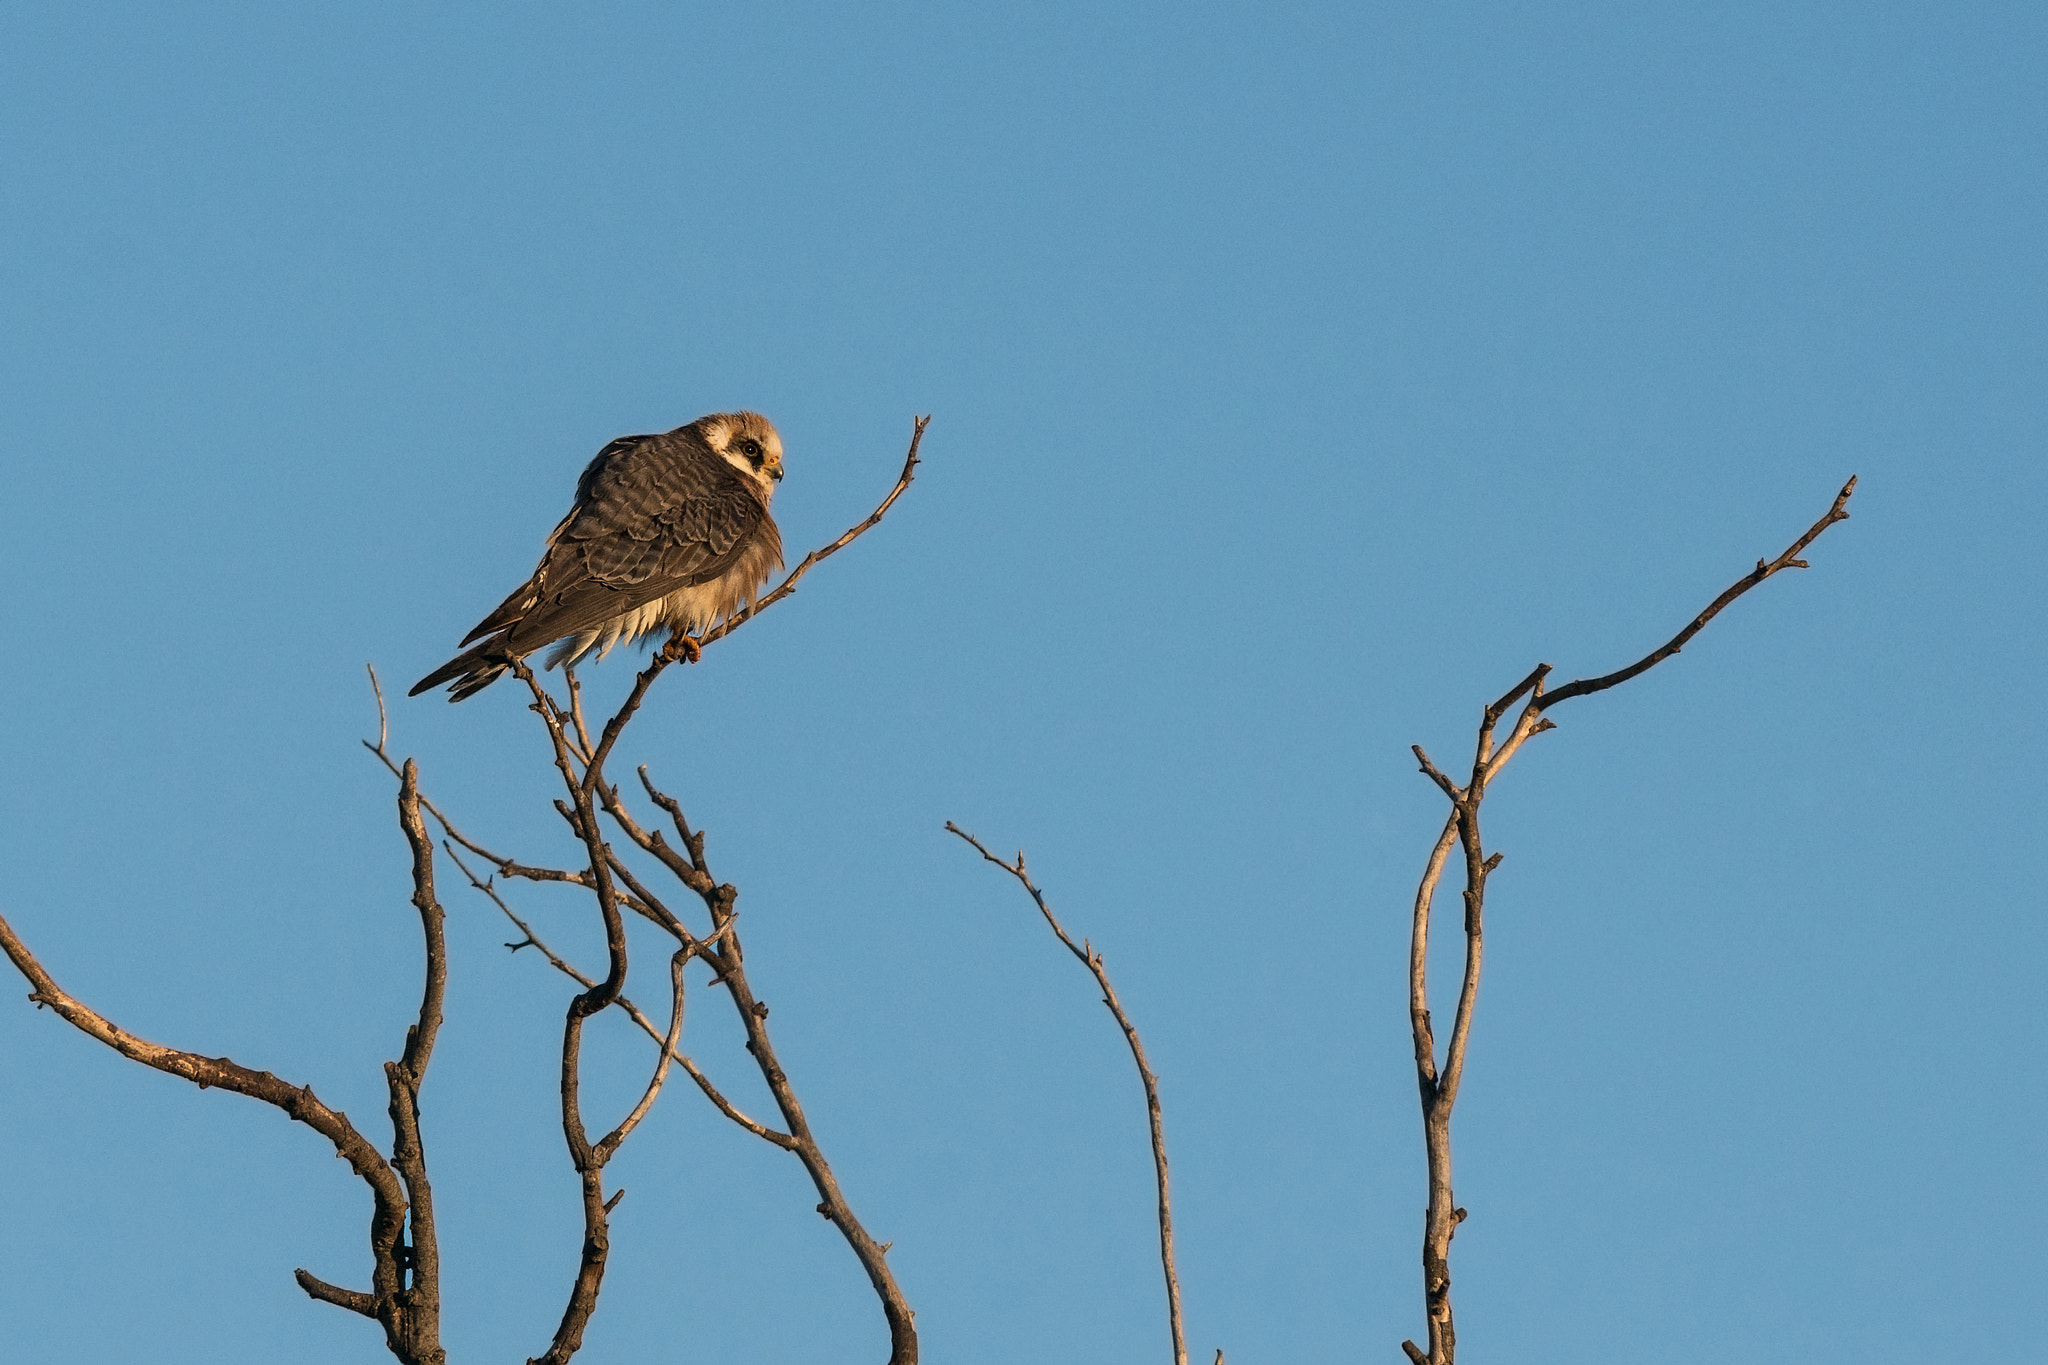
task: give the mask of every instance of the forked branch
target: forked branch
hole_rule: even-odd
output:
[[[435,897],[431,849],[420,817],[416,767],[408,760],[399,771],[399,821],[413,854],[413,902],[420,915],[426,943],[426,980],[417,1021],[409,1027],[401,1058],[385,1065],[395,1140],[389,1161],[341,1113],[320,1102],[309,1087],[293,1085],[268,1072],[150,1042],[125,1030],[59,987],[6,921],[0,917],[0,946],[33,987],[30,999],[130,1059],[206,1088],[219,1088],[261,1100],[324,1136],[370,1189],[373,1207],[369,1226],[373,1288],[366,1292],[334,1286],[302,1269],[294,1277],[310,1297],[378,1320],[385,1328],[387,1347],[404,1365],[443,1365],[445,1354],[439,1343],[438,1255],[424,1151],[418,1126],[418,1099],[440,1023],[446,972],[441,910]]]
[[[555,952],[503,898],[489,881],[479,880],[451,848],[448,852],[474,888],[487,897],[521,934],[521,939],[505,945],[514,952],[530,946],[539,952],[554,968],[587,990],[595,981]],[[681,1066],[715,1107],[733,1122],[774,1145],[790,1150],[795,1144],[787,1135],[762,1125],[731,1104],[687,1054],[671,1046],[667,1054]],[[621,995],[616,1003],[647,1036],[657,1043],[665,1045],[663,1033],[633,1000]]]
[[[704,832],[690,829],[678,801],[656,788],[643,769],[641,777],[651,799],[671,815],[686,853],[667,849],[663,860],[683,883],[699,895],[710,917],[714,930],[698,951],[718,974],[747,1038],[746,1045],[784,1120],[787,1142],[776,1142],[798,1156],[820,1198],[816,1211],[838,1229],[869,1277],[890,1332],[890,1365],[916,1365],[920,1353],[913,1313],[886,1259],[890,1244],[877,1242],[856,1216],[808,1122],[796,1092],[780,1063],[766,1024],[769,1006],[753,994],[737,929],[737,887],[717,881],[706,858]],[[652,853],[662,846],[659,835],[621,817],[617,822],[643,850]],[[721,1110],[768,1141],[776,1141],[776,1135],[721,1103]],[[607,807],[622,817],[623,807]]]
[[[1012,864],[991,853],[979,840],[949,820],[944,827],[975,849],[986,860],[1010,874],[1027,892],[1049,927],[1065,947],[1090,971],[1103,993],[1103,1000],[1125,1037],[1140,1076],[1147,1104],[1155,1172],[1161,1261],[1165,1282],[1174,1365],[1186,1365],[1187,1359],[1173,1240],[1169,1168],[1163,1133],[1163,1116],[1156,1075],[1150,1068],[1137,1030],[1122,1006],[1109,977],[1101,955],[1085,942],[1077,944],[1062,926],[1028,872],[1021,849]]]
[[[1551,665],[1541,664],[1482,713],[1470,776],[1462,787],[1439,769],[1418,745],[1413,750],[1421,770],[1447,797],[1452,808],[1426,862],[1414,903],[1409,970],[1409,1008],[1428,1166],[1429,1196],[1422,1247],[1423,1284],[1429,1348],[1404,1340],[1402,1350],[1415,1365],[1455,1365],[1455,1334],[1450,1291],[1449,1252],[1456,1228],[1468,1215],[1455,1203],[1451,1181],[1450,1123],[1464,1068],[1482,961],[1485,888],[1502,855],[1484,852],[1479,810],[1492,780],[1528,739],[1555,726],[1543,713],[1565,700],[1602,691],[1633,679],[1675,654],[1733,600],[1784,569],[1808,567],[1800,555],[1830,526],[1843,519],[1857,480],[1850,478],[1826,513],[1776,559],[1758,561],[1755,569],[1725,590],[1668,642],[1621,670],[1544,692]],[[1462,852],[1465,962],[1451,1035],[1440,1068],[1427,997],[1426,963],[1433,899],[1453,846]],[[1521,708],[1507,735],[1496,742],[1496,727],[1519,701]]]

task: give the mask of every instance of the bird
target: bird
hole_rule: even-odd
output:
[[[712,413],[666,433],[625,436],[611,441],[593,458],[578,480],[574,505],[549,537],[535,573],[462,639],[465,649],[412,687],[413,697],[447,682],[452,703],[477,694],[531,652],[556,643],[546,665],[573,664],[595,649],[600,659],[621,641],[638,641],[666,628],[671,645],[694,659],[697,634],[755,604],[766,580],[784,565],[780,533],[770,513],[772,494],[783,477],[783,445],[774,425],[758,412]]]

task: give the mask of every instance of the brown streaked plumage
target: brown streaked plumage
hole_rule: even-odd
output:
[[[560,640],[546,662],[551,666],[665,629],[673,636],[704,630],[753,602],[764,583],[783,563],[779,532],[768,508],[782,474],[782,443],[772,424],[758,413],[711,414],[664,434],[621,437],[601,450],[579,478],[575,505],[551,535],[535,574],[464,638],[467,649],[413,686],[411,696],[451,682],[450,701],[460,701],[487,686],[518,659]]]

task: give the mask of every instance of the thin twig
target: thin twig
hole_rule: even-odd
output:
[[[1594,679],[1574,681],[1549,694],[1538,708],[1543,710],[1574,697],[1604,690],[1629,680],[1675,654],[1719,612],[1738,597],[1783,569],[1809,567],[1798,556],[1831,525],[1850,517],[1846,508],[1858,481],[1853,475],[1839,492],[1828,512],[1776,559],[1768,562],[1760,560],[1754,570],[1731,586],[1664,645],[1628,667]]]
[[[682,946],[691,947],[696,941],[673,912],[639,881],[625,861],[607,847],[607,854],[613,873],[632,893],[629,898],[645,906],[644,916],[671,934]]]
[[[372,751],[385,758],[387,766],[391,766],[386,750],[388,735],[388,719],[386,706],[381,690],[381,686],[373,665],[366,664],[366,669],[373,687],[379,718],[379,737]]]
[[[676,875],[703,899],[718,936],[727,939],[722,950],[701,949],[699,953],[718,971],[747,1038],[747,1046],[783,1117],[794,1153],[802,1163],[821,1199],[816,1210],[839,1230],[867,1274],[881,1304],[890,1332],[890,1365],[916,1365],[919,1351],[913,1313],[886,1259],[890,1244],[877,1242],[857,1218],[810,1127],[794,1087],[780,1065],[766,1023],[768,1006],[754,996],[744,968],[744,953],[736,928],[737,887],[716,882],[704,854],[704,835],[681,822],[680,804],[656,789],[643,770],[642,777],[652,800],[677,818],[679,832],[689,850],[689,862]]]
[[[1019,850],[1014,864],[1001,860],[970,834],[949,820],[944,827],[974,848],[986,860],[1013,876],[1026,890],[1050,928],[1070,952],[1088,968],[1103,992],[1104,1002],[1124,1034],[1138,1069],[1146,1098],[1156,1179],[1160,1253],[1166,1288],[1174,1365],[1188,1365],[1173,1241],[1169,1171],[1163,1131],[1163,1117],[1156,1076],[1148,1064],[1139,1036],[1118,998],[1101,957],[1091,946],[1077,945],[1061,925],[1026,869],[1024,853]]]
[[[451,849],[450,855],[475,889],[484,894],[520,932],[522,940],[506,945],[515,951],[528,947],[536,949],[555,969],[587,989],[595,984],[594,980],[557,954],[503,899],[488,881],[479,880]],[[793,1148],[794,1142],[788,1135],[759,1123],[731,1104],[687,1054],[672,1050],[673,1060],[682,1067],[711,1102],[730,1120],[760,1138],[785,1149]],[[618,999],[618,1006],[657,1044],[663,1043],[663,1034],[645,1013],[628,997],[622,994]],[[700,946],[714,944],[716,936],[709,940],[698,940]]]
[[[580,756],[587,765],[593,751],[591,738],[588,730],[583,707],[581,686],[573,662],[564,662],[563,674],[570,701],[569,712],[580,748]]]
[[[818,563],[835,554],[880,522],[896,501],[912,483],[915,469],[920,462],[919,449],[922,437],[931,419],[926,415],[915,418],[913,432],[903,467],[896,484],[872,513],[829,544],[811,552],[777,587],[748,608],[727,619],[699,637],[699,645],[706,646],[730,634],[796,591],[796,584]]]
[[[541,882],[558,882],[588,887],[590,883],[585,873],[520,864],[515,860],[499,855],[464,835],[438,806],[422,792],[419,797],[420,807],[434,818],[448,838],[492,864],[499,875]],[[390,755],[385,746],[384,704],[377,676],[372,665],[368,670],[379,706],[380,734],[375,745],[368,740],[361,741],[364,747],[381,761],[394,777],[402,777],[401,765]]]
[[[695,945],[690,945],[677,950],[671,957],[672,1008],[669,1029],[663,1037],[655,1070],[639,1101],[617,1127],[597,1144],[592,1159],[602,1166],[624,1142],[650,1111],[665,1082],[671,1059],[676,1056],[683,1023],[685,1004],[685,967],[695,951]]]

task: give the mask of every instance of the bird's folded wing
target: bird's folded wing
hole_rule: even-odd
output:
[[[579,482],[579,504],[551,538],[551,545],[532,581],[485,621],[508,630],[506,644],[520,653],[603,623],[676,590],[713,580],[731,569],[766,516],[765,508],[725,462],[698,442],[672,433],[642,439],[636,444],[614,442],[594,460]]]

